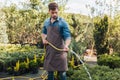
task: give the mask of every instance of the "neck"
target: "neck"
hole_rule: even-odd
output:
[[[55,22],[57,18],[56,19],[52,18],[51,19],[51,23]]]

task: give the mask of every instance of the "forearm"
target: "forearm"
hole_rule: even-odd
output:
[[[69,39],[66,39],[65,42],[65,46],[69,47],[68,46],[70,45],[71,41],[70,37]]]
[[[41,33],[42,40],[46,40],[47,35],[42,33],[42,35]]]
[[[70,38],[65,40],[65,45],[63,51],[69,51],[69,47],[71,40]]]

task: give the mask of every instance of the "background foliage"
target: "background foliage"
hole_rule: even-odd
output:
[[[4,6],[0,8],[0,44],[0,65],[0,70],[8,70],[8,72],[13,73],[17,71],[19,72],[19,67],[17,67],[18,63],[22,68],[20,68],[20,72],[26,72],[28,65],[26,68],[26,58],[29,57],[31,65],[28,67],[39,65],[41,66],[41,64],[33,63],[36,62],[36,58],[34,58],[34,54],[38,55],[37,56],[38,63],[43,63],[43,60],[44,56],[41,57],[40,53],[42,53],[43,49],[42,50],[43,47],[40,35],[41,35],[41,31],[43,26],[44,20],[49,17],[47,6],[49,2],[55,1],[60,4],[58,5],[60,6],[59,11],[59,15],[65,19],[68,22],[70,31],[71,31],[72,41],[70,47],[70,49],[72,49],[77,53],[80,55],[84,53],[85,50],[89,48],[92,49],[96,49],[98,55],[98,65],[102,65],[100,66],[94,67],[89,69],[91,74],[92,74],[93,79],[98,80],[116,80],[120,79],[119,75],[120,73],[120,69],[116,69],[120,67],[119,62],[120,64],[120,14],[119,5],[120,1],[118,0],[112,0],[115,4],[114,6],[105,2],[108,0],[95,0],[95,5],[98,7],[96,7],[91,4],[86,5],[86,6],[90,11],[91,12],[88,16],[80,14],[68,13],[64,12],[66,4],[67,4],[68,0],[29,0],[29,2],[23,3],[21,3],[22,8],[18,8],[16,4],[12,4],[9,6]],[[88,77],[83,68],[80,68],[80,70],[74,70],[76,58],[70,55],[69,54],[70,60],[69,64],[73,67],[68,72],[69,80],[88,80]],[[113,48],[113,55],[108,55],[109,52],[109,48]],[[106,15],[106,9],[110,13]],[[7,44],[8,46],[4,47],[1,45],[5,45]],[[36,47],[32,47],[33,45],[38,46]],[[9,46],[11,45],[12,44],[17,44],[15,45]],[[101,66],[104,65],[106,66]],[[110,67],[105,67],[108,66]]]

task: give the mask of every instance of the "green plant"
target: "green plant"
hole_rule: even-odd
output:
[[[33,60],[31,60],[29,64],[29,69],[31,73],[37,73],[38,71],[39,65],[38,67],[38,62],[36,62]]]
[[[8,74],[13,74],[14,72],[13,68],[12,67],[8,67],[7,70]]]
[[[14,71],[17,71],[15,72],[19,71],[20,65],[19,59],[16,63],[15,68],[14,66]]]
[[[19,71],[20,67],[20,63],[19,59],[16,63],[16,65],[14,67],[14,75],[19,75],[21,73]]]
[[[95,20],[94,23],[94,27],[95,27],[94,31],[94,35],[95,45],[97,52],[98,55],[108,53],[108,44],[109,46],[108,41],[108,17],[106,16],[105,15],[103,19],[100,19],[100,16],[99,19],[100,20]]]
[[[120,75],[120,68],[118,69],[112,69],[107,66],[100,66],[96,65],[96,66],[89,67],[87,66],[92,78],[92,80],[119,80],[120,78],[119,73]],[[89,80],[89,77],[86,72],[84,68],[82,67],[81,66],[79,70],[77,70],[70,68],[67,73],[68,78],[66,79],[71,80]]]
[[[70,46],[70,50],[71,49],[77,53],[80,54],[82,54],[86,47],[85,48],[86,44],[85,43],[81,41],[77,42],[76,43],[75,39],[72,39]]]
[[[43,63],[44,61],[40,59],[42,58],[37,58],[37,60],[39,67],[43,67]]]
[[[74,62],[74,56],[72,56],[71,60],[69,62],[69,67],[75,68],[73,67],[75,67]]]
[[[111,55],[103,54],[105,55],[100,55],[97,62],[100,66],[101,65],[109,66],[109,67],[114,69],[115,68],[120,68],[120,57],[119,56]]]
[[[41,49],[36,48],[38,47],[25,46],[21,47],[20,45],[15,45],[11,44],[9,45],[9,44],[1,47],[0,45],[0,71],[6,71],[8,67],[11,67],[16,66],[17,61],[20,60],[18,61],[22,62],[26,61],[27,67],[28,69],[29,67],[29,61],[33,59],[36,61],[38,61],[37,58],[37,57],[41,57],[43,52],[43,50]],[[43,60],[43,58],[40,59]],[[42,61],[41,61],[42,63],[44,62]],[[41,66],[42,66],[42,65],[40,62]],[[35,55],[37,56],[34,56]]]
[[[0,71],[3,71],[4,65],[4,61],[0,59]]]
[[[20,65],[19,73],[22,74],[29,72],[28,71],[28,70],[26,62],[21,62]]]
[[[26,59],[26,64],[25,62],[26,65],[27,70],[29,67],[29,63],[30,61],[28,57]]]

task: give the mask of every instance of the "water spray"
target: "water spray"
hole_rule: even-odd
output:
[[[90,80],[92,80],[92,78],[87,68],[82,60],[79,55],[72,50],[69,51],[76,56],[82,64],[85,70],[88,75]]]

